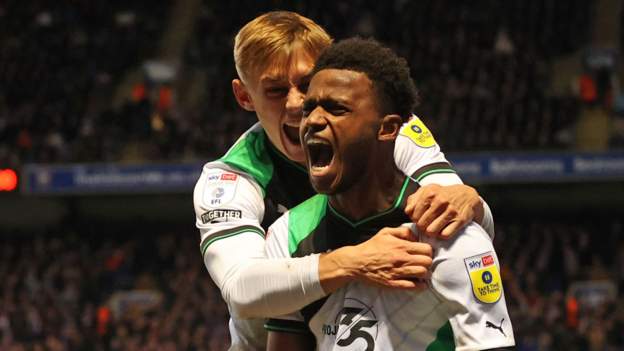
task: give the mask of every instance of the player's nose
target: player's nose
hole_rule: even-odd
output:
[[[324,129],[327,125],[327,121],[325,117],[325,111],[321,106],[317,106],[308,116],[305,121],[306,128],[314,132]]]
[[[305,96],[298,88],[294,87],[289,90],[286,101],[286,111],[289,115],[300,118],[302,114],[302,109]]]

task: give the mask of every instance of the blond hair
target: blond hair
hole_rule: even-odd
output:
[[[234,59],[238,75],[243,81],[266,68],[274,59],[289,57],[295,47],[301,47],[315,60],[326,47],[331,44],[332,39],[326,31],[313,21],[296,13],[287,11],[273,11],[264,14],[247,23],[236,35],[234,43]]]

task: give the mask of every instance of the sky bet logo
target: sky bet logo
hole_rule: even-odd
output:
[[[494,264],[494,259],[492,255],[488,255],[483,257],[482,258],[482,262],[484,267],[490,266],[490,265]]]
[[[481,257],[481,260],[471,260],[468,265],[469,265],[470,270],[476,269],[484,267],[487,267],[493,264],[494,264],[494,259],[492,255],[489,255]]]
[[[478,261],[474,260],[470,262],[469,265],[470,270],[477,269],[477,268],[481,268],[481,261]]]

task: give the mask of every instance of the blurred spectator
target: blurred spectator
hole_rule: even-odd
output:
[[[624,244],[621,220],[611,219],[585,223],[581,222],[534,221],[530,223],[509,223],[497,226],[496,246],[503,265],[503,278],[505,285],[507,302],[514,325],[518,350],[618,350],[624,347],[621,338],[615,335],[622,335],[622,317],[621,307],[624,302],[618,295],[615,299],[605,299],[594,307],[582,301],[587,296],[574,296],[569,288],[576,282],[612,282],[616,287],[624,282],[615,269],[619,263],[613,258],[621,256],[618,249]]]
[[[9,1],[0,4],[0,40],[2,47],[0,60],[0,106],[0,164],[17,165],[24,162],[106,161],[101,156],[107,152],[97,151],[98,147],[106,148],[117,136],[103,134],[98,119],[90,115],[100,100],[106,101],[125,71],[154,51],[168,8],[167,0],[125,2],[120,0],[92,2],[57,1],[52,3],[38,0],[29,2]],[[92,136],[100,140],[90,141],[86,138]]]
[[[217,290],[202,267],[200,255],[195,255],[196,241],[193,234],[182,237],[164,233],[148,237],[127,235],[135,230],[119,231],[117,239],[109,235],[104,241],[99,235],[97,242],[88,243],[65,227],[62,232],[33,237],[2,238],[0,261],[0,278],[4,282],[0,292],[0,350],[26,349],[45,350],[226,350],[229,341],[227,331],[227,310]],[[163,299],[155,305],[145,305],[150,291],[162,295]],[[124,301],[118,299],[129,292],[134,294]]]

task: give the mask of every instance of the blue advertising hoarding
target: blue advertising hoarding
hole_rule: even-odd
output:
[[[110,164],[93,164],[51,165],[29,164],[24,166],[22,173],[22,192],[29,194],[84,194],[137,193],[182,192],[191,191],[201,172],[202,164],[191,163],[189,164],[150,164],[132,165]]]
[[[169,164],[149,164],[133,165],[111,164],[76,164],[52,165],[28,164],[23,167],[21,178],[21,191],[26,194],[99,194],[191,192],[201,172],[202,163],[171,163]],[[521,154],[483,154],[449,155],[449,159],[461,177],[468,183],[525,183],[548,182],[589,181],[624,181],[624,152],[619,153]]]
[[[449,158],[460,176],[467,182],[484,183],[518,183],[547,182],[624,180],[624,153],[576,153],[572,154],[488,154],[457,156],[450,156]]]

